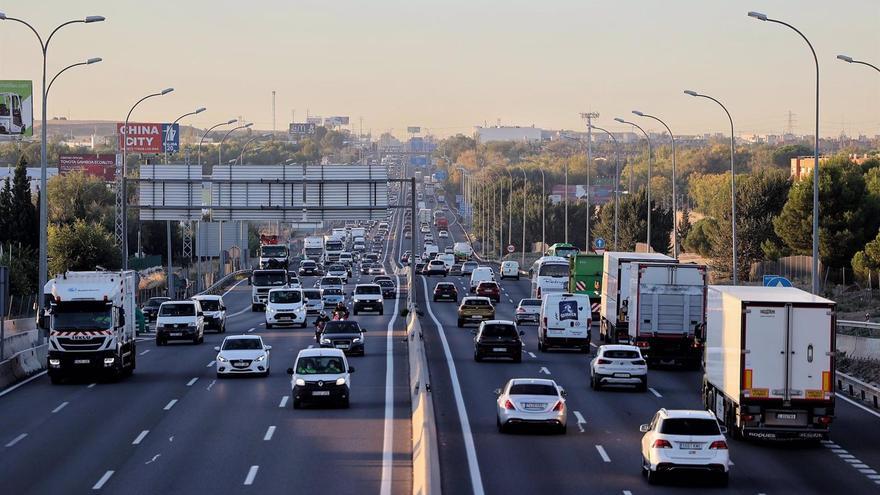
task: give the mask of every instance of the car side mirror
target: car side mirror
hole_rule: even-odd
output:
[[[214,346],[214,350],[218,352],[220,351],[220,347],[218,346]]]
[[[503,391],[499,388],[496,388],[493,392],[496,396],[500,396],[502,392]]]
[[[639,431],[642,433],[646,433],[650,431],[650,425],[648,424],[643,424],[639,426]]]
[[[477,333],[477,329],[472,329],[470,330],[471,334],[476,335]]]
[[[287,368],[287,371],[286,371],[288,375],[293,375],[294,373],[294,372],[293,368]]]
[[[266,345],[265,344],[264,349],[268,351],[272,349],[272,346],[270,345]]]
[[[727,434],[728,430],[728,428],[727,427],[723,425],[719,425],[720,431],[723,434]]]
[[[566,398],[567,396],[567,391],[566,391],[563,389],[560,390],[560,395],[562,398]]]
[[[348,371],[348,373],[353,373],[355,372],[355,368],[351,366],[349,366]]]

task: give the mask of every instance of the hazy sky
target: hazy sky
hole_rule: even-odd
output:
[[[757,10],[796,25],[811,39],[818,53],[822,80],[821,135],[880,134],[880,72],[835,60],[839,52],[880,65],[880,0],[358,0],[148,0],[17,0],[0,6],[0,11],[29,21],[44,34],[63,21],[93,14],[107,16],[106,23],[67,26],[56,35],[49,50],[49,75],[70,63],[96,56],[105,58],[100,64],[72,69],[56,81],[49,98],[49,114],[79,119],[123,120],[131,104],[144,95],[172,85],[176,92],[141,104],[132,118],[142,121],[168,121],[201,105],[209,110],[186,122],[204,127],[238,115],[267,130],[272,127],[271,90],[277,91],[277,129],[286,128],[294,109],[299,122],[308,110],[314,115],[349,115],[356,127],[361,116],[366,129],[404,134],[406,125],[420,125],[437,134],[472,133],[474,125],[497,123],[583,130],[578,112],[590,110],[600,112],[599,124],[618,130],[612,118],[637,109],[664,117],[676,134],[726,131],[726,118],[713,103],[681,94],[687,88],[711,94],[729,106],[739,134],[783,132],[793,111],[795,133],[812,133],[814,118],[814,67],[809,50],[797,34],[781,26],[747,18],[747,10]],[[34,35],[20,24],[0,21],[0,79],[40,79],[40,53]],[[660,129],[646,121],[647,129]]]

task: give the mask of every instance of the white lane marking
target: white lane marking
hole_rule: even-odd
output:
[[[199,378],[197,377],[193,377],[186,385],[187,387],[191,387],[193,385],[197,382]]]
[[[4,446],[8,448],[13,446],[28,436],[28,434],[26,433],[22,433],[6,444],[7,445]]]
[[[215,379],[213,380],[212,380],[206,388],[206,390],[210,391],[212,387],[213,387],[217,380]]]
[[[581,433],[585,432],[583,425],[586,424],[586,421],[582,414],[578,411],[574,411],[573,413],[577,421],[577,425],[580,430]]]
[[[114,471],[112,470],[108,470],[97,482],[92,488],[94,490],[100,490],[104,485],[110,478],[114,473]]]
[[[648,390],[654,395],[658,398],[662,398],[663,396],[655,389],[651,387],[649,387]]]
[[[37,379],[47,374],[47,371],[43,371],[17,384],[7,388],[0,393],[0,397],[1,397],[32,381]]]
[[[474,495],[483,495],[484,491],[472,433],[455,365],[443,327],[432,311],[432,306],[429,300],[427,281],[422,277],[423,286],[428,313],[435,325],[441,340],[450,376],[463,437],[465,446],[469,472]]]
[[[156,461],[161,455],[162,454],[155,454],[149,461],[145,462],[145,465],[147,465]]]
[[[879,418],[880,418],[880,413],[872,410],[867,407],[852,400],[844,396],[839,393],[835,393],[836,396],[841,399]]]
[[[86,387],[89,389],[94,388],[97,384],[98,383],[92,383]]]
[[[206,366],[208,368],[212,367],[213,365],[214,367],[215,361],[213,360],[209,362]]]
[[[314,344],[311,344],[307,347],[310,349],[312,349],[314,346]]]
[[[860,462],[858,463],[856,463],[852,464],[852,467],[860,470],[863,469],[867,469],[870,467],[865,464]]]
[[[263,441],[267,441],[271,440],[272,436],[273,436],[276,429],[276,426],[269,426],[264,436]]]
[[[250,306],[248,306],[243,309],[235,313],[228,315],[227,314],[227,319],[234,317],[235,317],[251,310]]]
[[[632,492],[628,490],[623,490],[623,495],[632,495]],[[761,495],[765,495],[763,494],[758,494]]]
[[[243,484],[246,485],[252,485],[259,469],[259,466],[255,465],[254,465],[250,467],[250,468]]]
[[[281,398],[281,399],[278,406],[279,408],[283,408],[287,406],[286,405],[289,399],[289,396],[286,395]]]
[[[168,403],[164,408],[164,410],[168,411],[169,410],[176,404],[178,400],[176,399],[172,399],[172,400],[168,402]]]
[[[599,454],[603,460],[604,462],[609,463],[612,461],[605,450],[602,445],[597,445],[595,446]]]
[[[68,401],[64,401],[66,402],[63,402],[58,406],[54,409],[52,411],[53,414],[57,413],[60,411],[70,403]]]
[[[541,367],[539,371],[539,373],[550,375],[551,375],[550,371],[545,367]]]
[[[386,359],[385,394],[384,432],[380,495],[391,495],[391,490],[393,460],[394,416],[393,418],[394,393],[393,327],[398,314],[400,298],[395,298],[393,314],[388,323],[386,331]],[[383,264],[385,263],[389,246],[390,238],[386,240],[386,251],[383,256]],[[400,286],[400,278],[395,275],[395,285]]]
[[[142,356],[150,352],[150,349],[147,349],[145,350],[138,354]]]
[[[137,445],[141,443],[141,442],[146,436],[149,432],[149,430],[143,430],[134,440],[131,445]]]
[[[528,353],[531,358],[536,358],[536,355],[534,353],[530,352],[528,352]]]
[[[251,333],[256,329],[252,327],[253,328],[248,329],[247,332],[247,333]]]

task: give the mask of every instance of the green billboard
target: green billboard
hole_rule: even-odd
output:
[[[0,80],[0,139],[16,139],[33,136],[33,83],[29,80]]]

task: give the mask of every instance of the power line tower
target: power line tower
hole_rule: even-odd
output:
[[[786,134],[792,135],[795,133],[793,132],[795,121],[796,123],[796,114],[792,113],[789,109],[788,113],[787,120]]]
[[[600,117],[598,112],[581,112],[580,117],[586,121],[587,127],[587,134],[588,140],[587,151],[586,196],[587,209],[585,239],[585,251],[590,253],[590,223],[591,209],[590,170],[592,163],[592,119]]]

